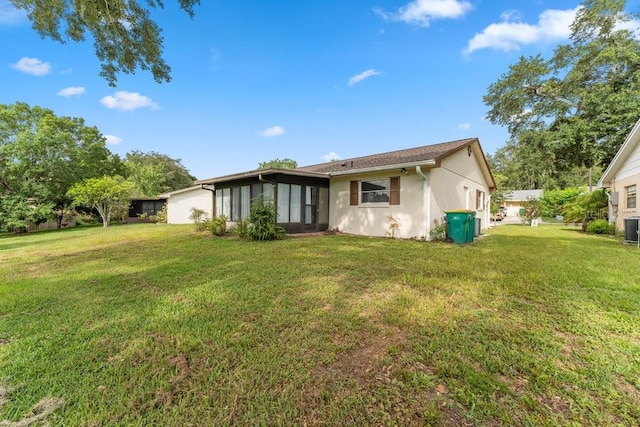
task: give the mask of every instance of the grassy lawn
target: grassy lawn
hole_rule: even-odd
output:
[[[640,424],[640,251],[611,238],[589,236],[561,226],[526,227],[508,224],[491,230],[488,236],[468,246],[335,235],[255,243],[196,234],[189,226],[141,224],[0,237],[0,425],[26,425],[39,422],[54,425],[487,425],[635,425]]]

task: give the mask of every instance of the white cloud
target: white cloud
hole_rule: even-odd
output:
[[[135,92],[117,91],[114,96],[105,96],[100,101],[106,108],[115,109],[122,111],[132,111],[139,108],[149,108],[153,110],[159,109],[159,106],[148,97]]]
[[[430,21],[438,19],[451,19],[460,17],[473,8],[470,2],[458,0],[414,0],[392,13],[379,9],[374,9],[374,12],[386,20],[398,21],[425,27],[429,26]]]
[[[27,13],[23,10],[15,8],[11,3],[6,0],[0,0],[0,25],[11,25],[19,23],[27,19]]]
[[[342,158],[338,154],[332,151],[327,154],[321,157],[325,162],[336,161],[334,160],[339,160]]]
[[[50,73],[51,69],[51,65],[47,62],[44,62],[36,58],[23,57],[16,64],[11,64],[11,68],[25,73],[30,74],[37,76],[42,76]]]
[[[113,145],[115,145],[120,144],[123,140],[123,139],[117,136],[113,135],[105,134],[107,135],[103,135],[106,140],[106,144]]]
[[[471,124],[469,123],[462,123],[458,125],[458,128],[462,130],[469,130],[471,128]]]
[[[68,87],[61,90],[57,93],[57,95],[67,97],[81,95],[85,93],[86,92],[84,87],[75,87],[71,86],[73,87]]]
[[[370,69],[365,71],[350,78],[350,79],[348,83],[349,86],[353,86],[358,83],[368,78],[378,75],[382,74],[382,73],[373,69]]]
[[[574,20],[581,5],[573,9],[565,10],[547,10],[541,13],[537,24],[529,24],[520,21],[521,15],[515,11],[505,11],[501,16],[503,22],[492,24],[485,28],[481,33],[477,33],[469,42],[464,52],[468,54],[480,49],[487,48],[506,51],[519,50],[522,45],[559,40],[569,38],[571,31],[570,27]]]
[[[284,134],[285,133],[285,129],[280,126],[276,125],[265,129],[264,130],[257,133],[259,136],[267,138],[280,136]]]

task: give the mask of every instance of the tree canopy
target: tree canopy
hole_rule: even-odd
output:
[[[163,41],[160,28],[150,15],[153,9],[163,8],[163,2],[159,0],[146,0],[142,2],[132,0],[9,0],[15,7],[26,11],[34,29],[41,35],[63,43],[67,40],[78,42],[85,41],[86,33],[90,34],[94,42],[95,54],[101,64],[100,74],[111,86],[115,86],[118,73],[132,74],[138,69],[151,71],[153,77],[158,83],[171,81],[170,66],[166,64],[162,56],[163,50]],[[201,0],[178,0],[180,7],[192,17],[194,13],[193,7],[199,4]]]
[[[278,169],[293,169],[297,168],[297,161],[287,158],[281,159],[277,158],[272,160],[259,163],[259,169],[275,168]]]
[[[551,58],[546,59],[539,55],[521,58],[489,88],[483,100],[490,107],[487,117],[494,124],[506,126],[511,137],[500,156],[523,174],[522,188],[538,188],[562,186],[563,175],[576,173],[580,169],[592,172],[599,166],[606,166],[612,159],[640,115],[640,41],[628,24],[633,17],[625,12],[626,0],[588,0],[583,2],[572,25],[570,43],[558,45]]]
[[[73,183],[92,177],[120,173],[122,169],[121,160],[106,148],[105,140],[96,127],[87,127],[82,119],[57,116],[50,110],[39,107],[31,107],[23,102],[12,105],[0,105],[0,229],[25,227],[29,222],[38,223],[56,215],[60,221],[71,205],[71,200],[66,193]]]
[[[196,178],[183,166],[180,159],[174,159],[166,155],[153,151],[146,153],[137,150],[126,153],[125,162],[128,178],[134,185],[140,196],[149,197],[154,197],[161,193],[175,190],[187,187],[192,185]]]
[[[105,176],[98,178],[91,178],[75,184],[68,190],[68,196],[73,199],[74,205],[92,208],[97,210],[103,221],[103,227],[108,227],[112,218],[116,212],[122,212],[129,206],[133,184],[122,177],[118,176]]]

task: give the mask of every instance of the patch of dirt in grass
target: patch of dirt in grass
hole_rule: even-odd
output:
[[[33,424],[41,422],[45,425],[48,425],[45,419],[48,416],[63,405],[64,401],[59,398],[42,398],[37,404],[32,407],[30,414],[26,415],[20,420],[15,422],[6,420],[0,420],[0,427],[27,427]],[[9,393],[8,389],[0,385],[0,409],[9,401],[7,397]]]
[[[348,352],[342,355],[329,365],[316,368],[316,375],[325,382],[330,381],[340,382],[345,379],[353,379],[359,386],[363,386],[375,376],[379,369],[382,361],[392,347],[399,346],[406,341],[406,332],[396,327],[389,326],[384,328],[382,332],[371,338],[366,332],[362,332],[358,338],[358,342],[363,344]]]
[[[189,383],[191,371],[191,364],[187,355],[181,353],[172,357],[167,360],[167,365],[178,372],[169,379],[168,386],[154,391],[150,399],[143,402],[138,402],[134,405],[143,410],[148,410],[154,408],[161,408],[171,406],[189,387]]]
[[[619,390],[631,398],[635,406],[640,406],[640,390],[634,385],[630,383],[622,376],[618,375],[616,383]]]

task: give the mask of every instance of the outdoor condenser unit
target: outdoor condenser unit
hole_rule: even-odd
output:
[[[640,228],[640,217],[630,217],[624,219],[624,239],[625,243],[638,243],[639,238],[638,231]]]

